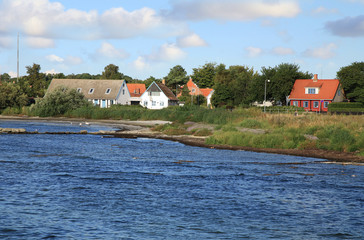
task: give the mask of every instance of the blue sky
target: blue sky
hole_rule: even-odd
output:
[[[151,76],[161,78],[167,75],[170,69],[176,65],[182,65],[190,75],[193,69],[210,62],[227,65],[241,65],[252,67],[258,72],[263,67],[273,67],[282,63],[294,63],[299,65],[302,71],[319,74],[319,78],[335,78],[340,68],[356,61],[364,61],[364,0],[237,0],[106,0],[100,1],[54,0],[0,0],[0,72],[16,75],[17,32],[20,36],[20,75],[26,75],[26,67],[35,63],[40,64],[42,72],[71,74],[86,73],[101,74],[105,66],[112,63],[118,66],[121,73],[143,80]]]

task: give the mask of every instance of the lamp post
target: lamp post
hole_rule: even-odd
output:
[[[266,99],[267,85],[267,81],[269,84],[270,80],[269,79],[267,80],[265,80],[265,85],[264,100],[264,114],[266,111]]]

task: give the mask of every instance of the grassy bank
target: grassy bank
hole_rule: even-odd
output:
[[[85,107],[68,112],[63,116],[67,117],[93,119],[112,119],[135,120],[165,120],[174,122],[165,126],[160,126],[154,129],[169,135],[184,135],[209,136],[205,143],[211,144],[241,146],[259,148],[294,149],[315,149],[330,150],[344,152],[351,152],[364,156],[364,116],[331,115],[299,112],[298,117],[291,113],[270,114],[266,114],[257,108],[238,108],[231,111],[224,109],[208,109],[191,106],[185,107],[172,107],[161,110],[150,110],[142,108],[138,106],[114,106],[108,109],[103,109],[95,107]],[[2,114],[21,114],[32,115],[32,111],[28,108],[16,110],[7,110]],[[189,129],[189,122],[197,122],[202,124],[198,129]]]

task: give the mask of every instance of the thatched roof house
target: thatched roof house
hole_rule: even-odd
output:
[[[131,104],[128,101],[130,97],[124,80],[106,80],[84,79],[53,79],[51,82],[46,94],[55,90],[57,87],[64,86],[71,89],[75,89],[84,95],[87,100],[94,102],[92,103],[101,107],[108,107],[114,104]]]

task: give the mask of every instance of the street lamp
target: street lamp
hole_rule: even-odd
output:
[[[264,114],[266,111],[266,99],[267,85],[267,81],[269,84],[270,80],[269,79],[267,80],[265,80],[265,85],[264,100]]]

